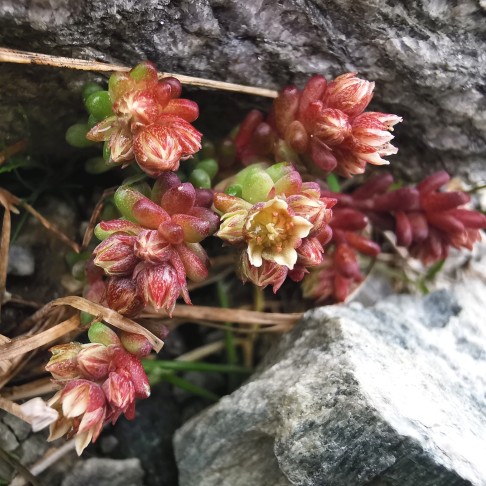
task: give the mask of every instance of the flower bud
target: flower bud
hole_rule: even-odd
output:
[[[104,269],[107,275],[127,275],[131,273],[135,267],[138,261],[133,249],[135,240],[134,236],[119,233],[115,233],[98,245],[93,252],[95,256],[94,260],[94,264]]]
[[[138,294],[136,285],[131,278],[123,278],[113,277],[108,280],[106,292],[106,300],[109,307],[123,315],[129,317],[133,317],[140,313],[144,306],[143,298]]]
[[[345,138],[347,138],[351,133],[351,127],[348,116],[343,111],[335,109],[324,109],[314,128],[313,134],[324,143],[331,146],[341,144]]]
[[[158,264],[170,259],[172,252],[171,244],[161,236],[159,232],[154,230],[143,230],[137,237],[135,241],[134,248],[135,254],[141,259],[149,263]]]
[[[328,85],[323,99],[329,108],[334,108],[342,111],[351,117],[354,117],[362,113],[371,100],[374,88],[374,83],[358,78],[355,73],[347,73],[338,77]]]
[[[163,264],[154,266],[143,263],[138,265],[134,272],[134,276],[138,292],[146,305],[151,305],[156,309],[164,308],[167,312],[170,315],[181,292],[181,288],[179,283],[177,274],[173,267],[168,264]]]
[[[84,377],[95,381],[99,380],[107,376],[110,369],[111,355],[110,348],[102,344],[93,343],[91,344],[84,345],[78,356],[78,365]]]
[[[240,258],[238,272],[244,283],[248,281],[262,288],[272,285],[274,294],[276,293],[286,279],[288,272],[288,268],[265,259],[260,267],[256,267],[250,263],[247,252],[243,252]]]
[[[155,124],[153,124],[142,128],[134,138],[134,154],[137,162],[141,169],[151,176],[156,177],[165,171],[177,171],[179,167],[182,151],[181,147],[177,139],[173,136],[168,128]]]
[[[69,380],[80,377],[80,371],[77,364],[77,357],[82,348],[81,344],[73,342],[68,344],[58,345],[50,348],[49,351],[53,354],[45,368],[50,373],[51,373],[54,379],[62,381]]]
[[[135,392],[133,383],[125,369],[118,372],[110,372],[108,377],[101,387],[106,397],[108,403],[115,409],[119,409],[124,412],[135,399]]]

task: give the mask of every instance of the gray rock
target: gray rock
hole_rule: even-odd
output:
[[[16,245],[11,245],[9,249],[9,254],[7,274],[21,277],[33,275],[35,270],[35,262],[34,257],[32,252],[29,248],[23,247]]]
[[[121,460],[94,458],[78,462],[74,467],[71,473],[67,475],[62,482],[62,486],[84,486],[88,485],[105,486],[142,486],[143,472],[139,460],[135,458]]]
[[[11,414],[6,414],[2,419],[5,424],[12,430],[18,440],[21,441],[25,440],[32,432],[32,428],[31,425],[24,421]]]
[[[7,425],[0,421],[0,447],[6,451],[10,452],[16,449],[19,444],[15,435],[12,431]]]
[[[357,71],[365,78],[378,82],[372,109],[401,114],[407,121],[396,130],[400,151],[392,167],[413,178],[441,167],[475,180],[486,177],[486,93],[484,89],[486,70],[484,42],[486,11],[484,3],[476,0],[430,0],[402,2],[384,2],[364,0],[287,0],[283,2],[261,1],[184,0],[179,2],[156,0],[106,2],[102,0],[53,0],[47,1],[3,0],[0,6],[0,44],[31,51],[133,64],[146,57],[156,62],[161,70],[279,89],[290,82],[302,83],[311,74],[319,72],[331,77],[346,71]],[[52,153],[66,150],[62,133],[82,112],[78,94],[89,74],[49,68],[5,65],[1,68],[0,133],[25,132],[25,113],[35,136],[34,144],[49,145]],[[222,95],[202,94],[202,113],[210,112],[213,117],[215,103],[225,109],[225,116],[214,117],[211,123],[227,131],[243,114],[234,101],[248,98]]]
[[[484,305],[486,293],[483,274],[477,273],[486,260],[465,270],[464,278],[449,291],[442,290],[423,298],[412,296],[391,296],[368,308],[358,304],[325,307],[308,312],[302,322],[282,338],[247,384],[183,426],[175,436],[175,451],[180,473],[180,485],[214,486],[224,484],[235,486],[294,485],[304,486],[339,485],[486,485],[486,464],[483,457],[486,446],[486,331],[484,325]]]

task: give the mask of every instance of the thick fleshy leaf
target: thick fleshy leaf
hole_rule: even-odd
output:
[[[157,178],[153,186],[151,194],[151,199],[158,204],[160,204],[162,197],[166,191],[173,187],[180,186],[181,182],[177,175],[173,172],[164,172]]]
[[[325,78],[321,75],[313,75],[307,82],[301,94],[298,111],[298,116],[300,120],[304,117],[310,103],[320,100],[324,94],[327,86],[327,82]]]
[[[456,218],[453,214],[447,213],[431,213],[427,214],[427,219],[429,224],[446,232],[451,233],[461,233],[465,231],[465,227],[463,223]]]
[[[419,205],[419,195],[417,189],[410,187],[405,187],[378,196],[373,199],[372,208],[377,211],[405,211],[418,209]]]
[[[440,211],[446,211],[468,203],[470,200],[470,196],[466,193],[458,191],[453,192],[445,192],[441,193],[433,192],[428,192],[421,196],[421,202],[422,206],[427,212]]]
[[[368,219],[365,214],[350,208],[334,209],[330,225],[335,228],[354,231],[364,229],[368,223]]]
[[[175,115],[183,119],[188,122],[193,122],[198,118],[199,114],[199,108],[197,103],[193,101],[186,99],[172,99],[167,104],[164,109],[164,113],[169,114]]]
[[[299,104],[300,96],[299,90],[294,86],[288,86],[281,91],[275,100],[273,106],[274,110],[276,127],[278,132],[281,137],[284,137],[287,128],[296,116]]]
[[[413,242],[420,242],[424,240],[428,237],[429,233],[429,227],[425,216],[422,212],[418,211],[415,211],[407,213],[407,217],[410,223],[412,231]]]
[[[347,244],[340,244],[336,246],[335,251],[333,255],[334,262],[337,270],[341,275],[347,278],[352,278],[360,274],[359,267],[357,260],[355,251]]]
[[[330,148],[315,138],[313,138],[309,144],[310,148],[310,156],[314,163],[321,169],[326,172],[330,172],[334,170],[337,166],[338,162],[336,158],[333,154]]]
[[[293,120],[287,127],[285,133],[285,139],[288,144],[298,153],[304,153],[307,149],[309,141],[309,136],[306,130],[301,122],[297,120]]]
[[[359,200],[364,200],[385,192],[393,182],[393,176],[388,173],[384,173],[376,176],[372,178],[367,181],[352,193],[353,198]]]
[[[464,209],[454,209],[448,212],[463,223],[465,227],[470,228],[481,229],[486,228],[486,215],[483,214],[477,211],[473,211]]]
[[[187,214],[177,214],[172,217],[172,221],[182,227],[184,234],[184,241],[190,243],[198,243],[208,236],[210,235],[211,226],[209,222]]]
[[[396,224],[395,231],[397,239],[397,246],[409,247],[413,240],[413,232],[412,227],[410,221],[405,212],[399,211],[395,213]]]
[[[262,122],[264,118],[262,113],[257,110],[251,110],[247,115],[241,124],[237,135],[235,139],[235,144],[238,152],[239,152],[250,143],[253,133],[258,125]]]
[[[450,178],[449,174],[444,170],[430,175],[418,184],[417,188],[421,194],[425,194],[429,192],[437,190],[448,182],[449,182]]]
[[[156,230],[162,223],[169,220],[170,218],[169,214],[161,207],[146,197],[135,202],[132,208],[132,214],[136,221],[143,227]]]
[[[209,223],[210,228],[209,230],[209,234],[213,234],[218,229],[220,220],[219,216],[213,211],[205,207],[195,207],[190,210],[190,215],[205,221]]]
[[[98,239],[103,241],[110,236],[115,233],[124,233],[130,235],[137,235],[142,229],[139,225],[131,221],[123,219],[116,219],[118,220],[102,221],[96,226],[94,231],[95,235]]]
[[[192,184],[188,183],[183,183],[176,187],[169,188],[162,197],[160,205],[171,215],[178,214],[186,214],[193,208],[196,198],[196,192]]]
[[[208,259],[202,259],[195,253],[191,249],[191,248],[184,244],[180,244],[182,245],[178,245],[176,249],[183,264],[188,278],[194,282],[199,282],[203,281],[207,278],[208,274]]]
[[[379,254],[381,250],[380,246],[376,243],[354,232],[345,231],[345,238],[348,244],[353,248],[361,253],[369,256],[374,257]]]
[[[167,220],[158,227],[158,231],[163,238],[173,245],[181,244],[184,240],[184,231],[181,226],[177,224],[171,220]]]
[[[135,203],[139,201],[147,198],[142,194],[129,186],[120,186],[115,193],[114,198],[115,205],[124,217],[133,222],[136,222],[136,218],[133,214],[133,207]]]

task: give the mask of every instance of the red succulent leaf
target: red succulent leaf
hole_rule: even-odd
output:
[[[168,188],[167,191],[163,194],[160,205],[171,215],[188,213],[194,206],[196,198],[196,192],[192,184],[188,183],[184,183],[174,187]]]

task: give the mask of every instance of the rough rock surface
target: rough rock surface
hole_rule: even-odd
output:
[[[469,267],[451,290],[441,290],[422,298],[411,296],[391,296],[368,308],[356,303],[348,306],[331,306],[310,311],[293,331],[283,337],[248,383],[184,425],[176,434],[175,443],[181,486],[230,484],[234,486],[295,485],[303,486],[340,485],[486,485],[486,464],[483,459],[486,448],[486,332],[484,320],[486,257]]]
[[[84,486],[88,485],[105,486],[142,486],[143,472],[139,460],[135,458],[122,460],[92,458],[77,463],[71,473],[66,476],[62,483],[62,486]]]
[[[413,177],[443,167],[476,180],[486,177],[486,120],[485,61],[486,3],[482,0],[414,0],[405,2],[357,0],[289,0],[276,2],[267,0],[230,1],[212,0],[171,2],[167,0],[119,1],[87,0],[3,0],[0,5],[0,44],[9,47],[54,54],[122,62],[130,65],[146,57],[155,61],[162,70],[254,85],[279,88],[290,82],[302,83],[310,74],[318,72],[331,76],[347,71],[357,71],[368,79],[377,81],[376,94],[372,108],[402,114],[406,121],[397,131],[400,154],[394,157],[395,167]],[[0,98],[0,131],[22,129],[26,113],[31,127],[48,125],[51,137],[38,130],[38,141],[49,141],[59,152],[63,128],[75,121],[74,105],[82,108],[74,95],[88,75],[40,67],[22,66],[0,66],[1,91]],[[202,94],[202,111],[213,112],[215,102],[226,109],[226,116],[217,118],[228,124],[236,121],[242,114],[235,101],[245,97]]]

